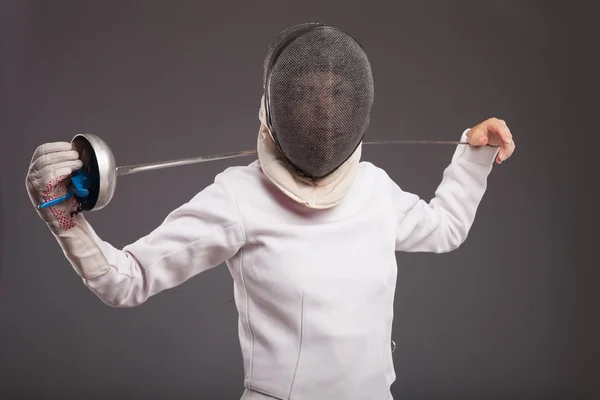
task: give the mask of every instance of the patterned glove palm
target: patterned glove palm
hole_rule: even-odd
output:
[[[70,177],[73,171],[82,168],[82,162],[77,151],[73,149],[72,144],[67,142],[55,142],[41,145],[34,152],[27,175],[26,184],[30,199],[40,216],[57,236],[71,229],[74,225],[73,219],[77,209],[77,202],[74,197],[50,207],[43,209],[37,209],[40,204],[66,195],[70,189]]]

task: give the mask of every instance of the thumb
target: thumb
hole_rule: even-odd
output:
[[[476,128],[471,129],[468,134],[468,141],[470,145],[475,146],[483,146],[488,144],[488,138],[486,134],[485,135],[485,130],[480,127],[476,127]]]

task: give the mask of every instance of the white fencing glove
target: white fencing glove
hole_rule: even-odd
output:
[[[44,209],[39,209],[39,205],[66,195],[71,187],[71,175],[74,171],[82,168],[83,164],[79,158],[79,154],[70,142],[54,142],[41,145],[36,149],[32,158],[26,179],[26,185],[30,199],[39,215],[46,223],[54,235],[76,272],[84,279],[90,279],[103,274],[109,269],[109,265],[100,247],[102,243],[78,209],[78,203],[75,196]]]
[[[29,196],[39,215],[47,224],[54,234],[59,234],[73,228],[73,214],[77,209],[77,200],[73,197],[55,205],[44,209],[38,209],[39,205],[67,194],[70,189],[70,178],[73,171],[82,168],[82,163],[77,152],[69,142],[55,142],[41,145],[35,151],[31,161],[26,181]]]

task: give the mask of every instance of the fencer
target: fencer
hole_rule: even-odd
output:
[[[41,211],[37,205],[66,194],[70,174],[83,166],[78,153],[69,142],[49,142],[35,149],[25,182],[31,201],[84,284],[105,303],[113,307],[133,307],[212,268],[225,264],[233,277],[235,303],[239,316],[239,338],[244,366],[243,399],[348,400],[393,399],[390,388],[396,377],[392,358],[391,337],[397,270],[395,252],[449,252],[459,247],[467,237],[487,187],[488,177],[494,166],[509,158],[516,149],[512,134],[504,121],[492,117],[455,135],[471,145],[456,147],[433,198],[428,201],[401,189],[379,166],[361,160],[361,146],[369,121],[375,96],[371,66],[364,48],[346,32],[323,24],[312,23],[293,26],[278,34],[269,46],[264,64],[263,93],[259,109],[258,158],[248,165],[229,167],[215,177],[214,182],[170,213],[154,231],[119,250],[98,236],[83,214],[77,212],[76,198]]]

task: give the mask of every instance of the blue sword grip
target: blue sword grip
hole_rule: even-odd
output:
[[[75,194],[71,191],[65,195],[56,199],[43,203],[37,208],[42,209],[44,209],[53,206],[62,202],[73,196]]]
[[[39,205],[37,209],[44,209],[53,206],[62,202],[68,199],[73,196],[80,198],[86,198],[89,194],[89,188],[90,182],[88,177],[85,171],[80,169],[75,171],[70,179],[71,182],[71,186],[68,193],[65,195],[56,199],[45,202]]]

